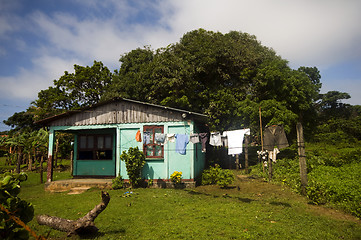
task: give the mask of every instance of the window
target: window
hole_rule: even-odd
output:
[[[156,133],[164,134],[164,127],[162,126],[144,126],[143,131],[143,150],[146,157],[147,158],[164,158],[164,147],[162,143],[156,141],[155,137]]]
[[[112,135],[80,135],[78,139],[78,159],[81,160],[112,160],[113,156],[113,152]]]

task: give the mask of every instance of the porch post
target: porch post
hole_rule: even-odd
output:
[[[53,151],[54,147],[55,133],[54,129],[50,128],[49,131],[49,139],[48,152],[47,169],[47,182],[51,182],[53,179]]]
[[[115,155],[116,173],[116,177],[121,175],[120,170],[120,165],[121,143],[121,132],[119,127],[116,128],[115,143]]]

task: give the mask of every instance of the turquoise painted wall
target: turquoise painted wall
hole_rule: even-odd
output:
[[[116,176],[116,151],[113,151],[113,155],[111,160],[79,160],[75,157],[77,157],[78,149],[77,150],[78,142],[78,137],[76,137],[74,147],[75,149],[74,154],[75,158],[74,163],[74,168],[73,175],[76,176]],[[113,149],[115,149],[116,143],[115,139],[116,134],[115,129],[98,129],[96,130],[79,130],[76,134],[111,134],[113,137]]]
[[[98,161],[90,160],[76,160],[77,152],[77,137],[75,137],[74,150],[75,155],[74,162],[74,175],[104,175],[117,176],[121,175],[124,179],[128,179],[125,163],[120,160],[121,153],[129,149],[129,147],[134,147],[138,146],[139,149],[143,150],[143,143],[135,140],[136,131],[140,130],[143,133],[143,124],[115,124],[111,125],[79,126],[68,127],[64,126],[51,128],[56,131],[69,131],[76,134],[81,134],[95,132],[100,134],[105,133],[111,133],[114,135],[113,148],[113,159],[110,161],[102,160]],[[175,171],[182,171],[182,175],[183,179],[193,179],[203,170],[205,162],[205,154],[201,152],[201,144],[188,143],[185,156],[175,152],[175,143],[169,142],[164,145],[164,159],[147,159],[142,172],[142,177],[149,179],[169,179],[170,175]],[[145,125],[163,125],[165,134],[171,133],[180,134],[191,134],[194,130],[194,126],[193,122],[186,121],[184,122],[168,122],[146,123]]]
[[[175,171],[181,171],[183,179],[192,179],[193,177],[193,161],[194,156],[193,151],[194,151],[192,143],[189,143],[186,148],[186,154],[184,155],[178,154],[180,153],[175,152],[175,149],[176,143],[171,143],[171,142],[167,144],[167,154],[169,165],[168,170],[169,168],[168,174],[166,178],[169,179],[171,174]],[[190,127],[191,126],[187,125],[179,126],[169,126],[168,128],[168,132],[170,133],[181,134],[190,134]]]

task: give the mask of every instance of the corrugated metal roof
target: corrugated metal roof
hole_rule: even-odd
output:
[[[45,125],[45,126],[52,122],[56,120],[61,119],[72,116],[72,115],[83,112],[88,111],[97,107],[116,102],[122,102],[122,101],[154,107],[166,110],[171,111],[187,114],[187,117],[193,118],[195,120],[202,122],[207,122],[207,116],[203,114],[198,113],[180,109],[164,106],[134,100],[123,98],[117,97],[112,99],[95,104],[91,106],[86,107],[76,110],[67,111],[67,112],[50,117],[40,120],[35,122],[36,124]]]

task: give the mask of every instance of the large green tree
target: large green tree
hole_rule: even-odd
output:
[[[95,104],[99,102],[101,97],[105,92],[107,86],[112,82],[112,74],[109,69],[100,62],[94,61],[93,66],[89,67],[89,66],[84,67],[79,65],[74,65],[74,73],[65,72],[58,80],[54,80],[54,85],[45,90],[40,91],[38,94],[38,99],[33,102],[35,108],[31,109],[34,113],[37,119],[39,119],[53,115],[61,112]]]
[[[204,113],[209,116],[211,129],[222,130],[243,127],[252,127],[258,130],[258,108],[262,106],[265,118],[264,124],[281,123],[287,125],[289,132],[293,124],[311,108],[320,86],[320,76],[317,68],[309,68],[303,67],[297,70],[293,70],[288,66],[288,62],[280,57],[271,49],[264,46],[253,36],[246,33],[232,31],[226,34],[199,29],[184,34],[179,42],[153,51],[148,47],[131,51],[120,58],[121,65],[119,71],[115,74],[114,79],[105,98],[113,96],[121,96],[168,106]]]

